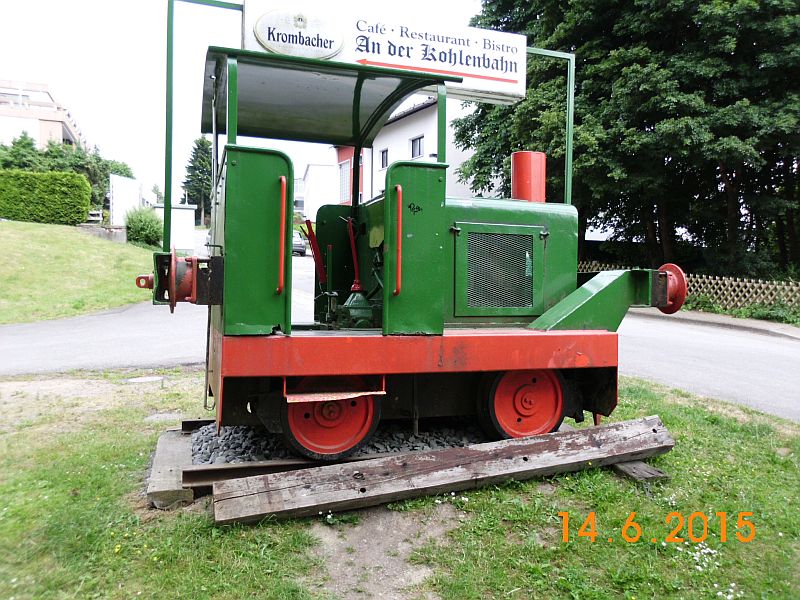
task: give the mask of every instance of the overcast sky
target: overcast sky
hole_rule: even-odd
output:
[[[0,14],[0,78],[46,84],[60,104],[69,110],[90,145],[97,146],[104,157],[127,162],[147,191],[156,182],[163,191],[165,97],[166,0],[17,0],[2,3]],[[241,38],[240,12],[176,2],[173,182],[174,199],[180,197],[178,190],[194,139],[200,135],[200,113],[205,50],[210,45],[239,47]],[[480,10],[480,0],[415,0],[363,2],[344,0],[336,4],[346,13],[358,6],[369,8],[370,13],[382,12],[388,16],[427,18],[430,22],[466,26],[470,18]],[[290,147],[284,142],[279,145],[293,156],[296,173],[302,173],[306,163],[323,161],[328,154],[325,148],[307,145]]]

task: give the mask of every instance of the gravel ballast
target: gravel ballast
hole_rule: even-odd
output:
[[[192,464],[214,464],[237,463],[294,457],[293,453],[286,447],[281,436],[264,430],[246,426],[234,426],[222,427],[219,436],[216,432],[216,425],[212,423],[196,430],[192,435]],[[455,426],[432,426],[419,431],[419,435],[413,435],[410,423],[389,423],[380,425],[372,439],[353,456],[397,452],[424,451],[465,446],[470,444],[488,441],[484,433],[471,422],[457,422]]]

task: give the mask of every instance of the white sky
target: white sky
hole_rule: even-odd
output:
[[[164,190],[165,57],[166,53],[166,0],[5,0],[0,9],[0,79],[18,80],[48,85],[57,102],[69,110],[91,147],[97,145],[103,157],[128,163],[147,191],[156,183]],[[173,201],[182,197],[179,189],[194,139],[200,135],[200,116],[205,49],[210,45],[241,47],[240,12],[176,2],[173,172]],[[432,22],[466,26],[472,16],[480,11],[480,0],[416,0],[359,2],[344,0],[336,4],[347,14],[365,6],[369,12],[403,16],[414,15],[417,20],[426,17]],[[292,155],[296,173],[302,174],[307,163],[325,161],[329,151],[324,146],[275,143]],[[320,0],[308,0],[307,4],[329,4]]]

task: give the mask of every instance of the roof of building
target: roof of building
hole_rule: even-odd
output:
[[[418,104],[412,106],[393,115],[387,120],[386,125],[393,123],[420,111],[437,104],[437,98],[428,96],[425,100]]]

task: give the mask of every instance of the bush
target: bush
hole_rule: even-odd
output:
[[[125,219],[126,223],[127,242],[133,243],[144,244],[150,246],[159,246],[161,242],[163,230],[163,225],[162,221],[151,208],[138,208],[128,212]]]
[[[712,298],[706,294],[689,294],[686,299],[683,308],[686,310],[694,310],[715,313],[720,313],[724,312],[723,308]]]
[[[739,309],[732,310],[732,315],[742,318],[749,318],[758,319],[800,326],[800,307],[792,307],[779,300],[772,305],[758,304],[747,305]]]
[[[54,224],[75,225],[86,221],[91,197],[91,188],[85,176],[76,173],[62,172],[29,172],[18,170],[0,170],[0,217],[12,220]]]

